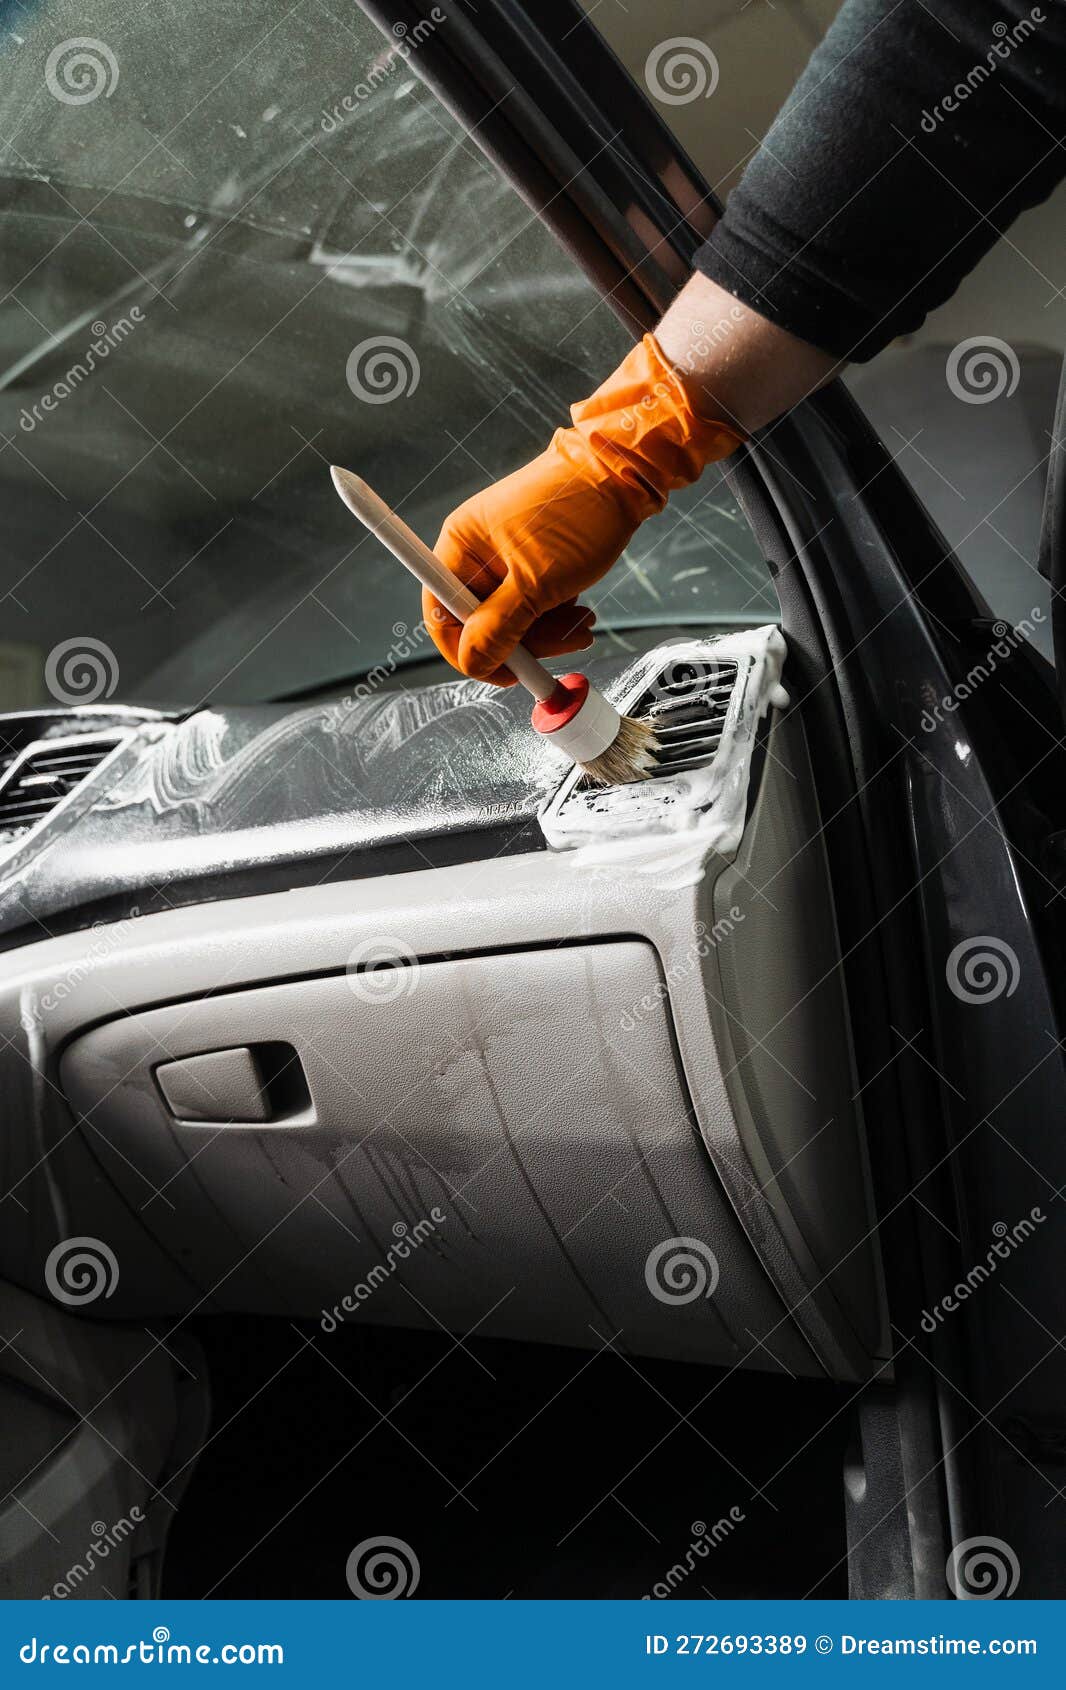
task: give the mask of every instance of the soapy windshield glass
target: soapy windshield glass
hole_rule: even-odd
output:
[[[73,690],[68,648],[103,646],[114,701],[170,704],[278,698],[429,657],[415,586],[342,508],[328,478],[330,461],[358,470],[431,542],[456,502],[539,451],[574,401],[590,392],[627,351],[628,336],[586,278],[413,71],[426,39],[384,34],[355,8],[287,0],[103,0],[91,10],[52,0],[0,11],[3,305],[0,309],[0,467],[4,475],[0,708],[27,707]],[[759,624],[777,613],[766,569],[733,499],[714,470],[644,529],[620,564],[591,595],[602,629]]]

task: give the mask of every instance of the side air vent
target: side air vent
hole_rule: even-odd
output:
[[[123,735],[85,735],[34,742],[14,758],[0,779],[0,840],[8,842],[35,827],[51,815],[122,741]]]
[[[651,779],[664,779],[707,765],[717,751],[737,676],[736,662],[679,662],[667,667],[631,713],[649,718],[659,742],[657,765]]]

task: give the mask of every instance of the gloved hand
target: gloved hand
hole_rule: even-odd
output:
[[[514,683],[504,660],[520,641],[539,657],[585,649],[592,641],[593,612],[577,604],[577,595],[608,573],[642,521],[662,509],[670,492],[695,480],[707,463],[729,456],[745,437],[726,423],[698,417],[680,379],[649,333],[590,398],[572,407],[573,426],[557,430],[548,448],[531,462],[462,503],[446,521],[435,546],[437,555],[483,602],[463,626],[426,590],[422,607],[428,631],[442,655],[462,673],[504,686]]]

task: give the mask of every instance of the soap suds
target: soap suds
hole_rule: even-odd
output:
[[[669,642],[640,657],[611,689],[613,701],[624,711],[631,711],[665,667],[693,666],[713,670],[718,663],[736,663],[737,670],[717,751],[706,766],[666,778],[605,789],[579,789],[576,772],[540,811],[541,826],[551,847],[571,850],[582,865],[600,862],[669,878],[671,884],[683,884],[699,878],[708,852],[730,859],[739,846],[745,818],[750,770],[758,726],[770,709],[787,707],[788,697],[780,681],[787,648],[778,628],[770,626],[715,638]]]

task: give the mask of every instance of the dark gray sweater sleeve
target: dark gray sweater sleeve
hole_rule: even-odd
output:
[[[1066,0],[992,0],[847,0],[727,203],[724,215],[696,257],[696,267],[762,315],[828,353],[858,361],[870,359],[894,337],[915,330],[932,308],[946,299],[1022,210],[1046,198],[1066,170]]]

